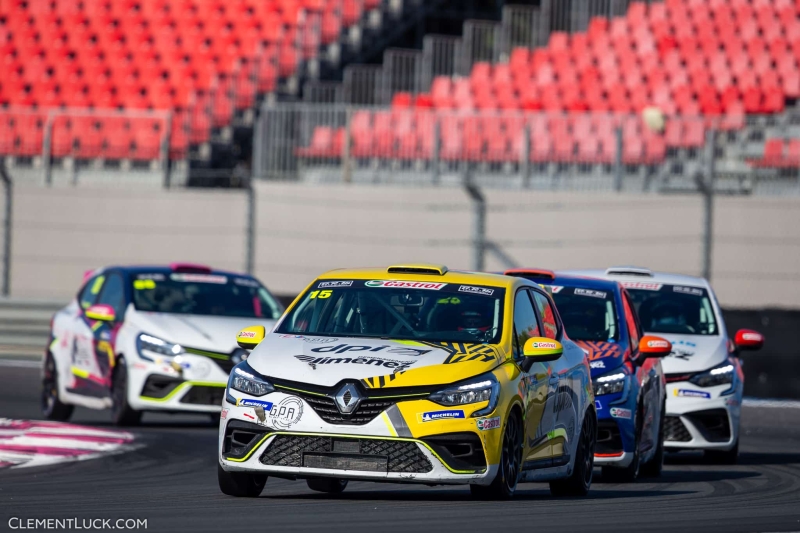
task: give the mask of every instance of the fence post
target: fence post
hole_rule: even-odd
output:
[[[467,193],[473,201],[474,212],[473,227],[473,270],[479,272],[483,271],[485,266],[486,232],[486,203],[485,198],[480,189],[472,183],[468,175],[464,186]]]
[[[705,168],[702,175],[696,175],[695,178],[698,188],[703,196],[704,203],[703,222],[703,228],[702,273],[704,278],[710,281],[712,270],[713,232],[713,207],[715,180],[716,140],[716,130],[710,127],[706,132],[706,141]]]
[[[351,141],[351,128],[352,110],[349,106],[346,110],[345,125],[345,129],[343,141],[343,152],[342,156],[343,178],[344,183],[352,183],[352,164],[350,155]]]
[[[171,169],[170,153],[169,152],[172,124],[173,114],[170,110],[165,117],[165,127],[164,134],[160,149],[160,154],[164,171],[164,188],[169,190],[171,183],[170,184],[171,177],[170,173]]]
[[[441,130],[440,132],[441,125],[438,119],[438,117],[434,116],[433,127],[434,128],[432,141],[433,145],[432,161],[433,169],[433,184],[438,185],[440,181],[440,144]]]
[[[252,173],[248,178],[246,187],[247,201],[247,207],[245,265],[245,272],[253,276],[254,270],[255,244],[256,208],[255,189],[253,183]]]
[[[531,127],[530,123],[526,121],[523,127],[523,145],[521,151],[521,155],[522,159],[521,164],[521,168],[524,188],[530,188],[530,157],[531,135]]]
[[[44,171],[45,184],[48,186],[52,186],[52,159],[51,155],[52,135],[53,125],[54,119],[52,111],[47,116],[43,138],[42,154]]]
[[[615,130],[615,146],[614,177],[614,190],[618,192],[622,192],[623,180],[623,164],[622,160],[623,154],[623,131],[621,123]]]
[[[12,223],[13,191],[13,183],[5,168],[4,160],[0,165],[0,178],[2,178],[5,195],[4,213],[3,242],[3,256],[2,260],[3,264],[2,295],[7,298],[10,294],[10,277],[11,255]]]

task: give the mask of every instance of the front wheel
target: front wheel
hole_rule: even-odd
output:
[[[349,480],[332,478],[308,478],[307,483],[309,489],[320,492],[332,494],[338,494],[344,492]]]
[[[641,433],[643,426],[641,421],[642,413],[642,408],[640,405],[637,410],[636,426],[634,429],[634,443],[633,458],[630,464],[626,467],[621,468],[610,466],[604,466],[602,469],[602,480],[606,482],[619,483],[632,483],[638,478],[640,469],[640,455]]]
[[[130,426],[137,425],[141,422],[142,412],[132,409],[128,402],[128,387],[127,368],[125,360],[121,357],[117,362],[112,377],[112,420],[115,425],[120,426]]]
[[[662,472],[664,459],[664,440],[665,410],[665,405],[662,404],[661,418],[660,420],[658,436],[658,442],[656,452],[650,461],[642,466],[640,472],[640,476],[651,478],[660,477]]]
[[[597,425],[593,412],[587,412],[583,422],[572,474],[568,478],[551,481],[550,486],[551,494],[555,496],[584,496],[588,494],[592,481],[594,462],[594,454],[597,437]]]
[[[261,493],[267,481],[267,476],[263,474],[253,474],[242,472],[227,472],[218,463],[218,482],[221,492],[229,496],[240,497],[258,497]]]
[[[513,498],[521,473],[523,441],[523,434],[522,421],[516,412],[512,412],[507,421],[502,443],[501,457],[498,471],[495,478],[489,486],[476,485],[470,485],[472,496],[480,499],[495,500],[503,500]]]
[[[68,421],[72,414],[74,406],[61,402],[59,396],[59,386],[57,369],[52,354],[48,353],[46,356],[43,371],[41,398],[41,405],[43,416],[48,420],[59,421],[61,422]]]

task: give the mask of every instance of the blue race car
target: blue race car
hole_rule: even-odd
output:
[[[639,476],[656,477],[661,474],[664,452],[664,419],[666,395],[666,383],[660,359],[671,352],[671,344],[663,338],[643,334],[632,302],[626,290],[618,282],[558,275],[551,271],[535,269],[515,269],[506,271],[506,275],[523,277],[550,288],[568,336],[587,353],[590,363],[598,421],[598,434],[594,465],[602,466],[603,481],[632,482]]]

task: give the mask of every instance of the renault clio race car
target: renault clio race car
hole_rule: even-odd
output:
[[[664,428],[666,383],[660,360],[671,352],[671,343],[660,337],[644,336],[630,297],[618,282],[580,277],[556,275],[553,271],[523,268],[505,271],[506,275],[521,276],[549,287],[570,339],[586,352],[590,363],[598,421],[598,439],[594,463],[603,467],[603,481],[632,482],[640,475],[657,478],[661,473],[664,454],[663,436]]]
[[[591,486],[596,434],[596,415],[587,356],[567,337],[551,299],[541,287],[521,278],[453,271],[438,265],[405,265],[386,268],[330,271],[311,283],[267,336],[263,327],[246,328],[237,336],[241,346],[255,347],[247,360],[234,367],[225,396],[219,432],[219,487],[227,496],[259,496],[269,476],[306,480],[311,489],[330,493],[343,491],[349,479],[429,484],[469,484],[475,497],[510,498],[521,481],[548,481],[554,495],[585,495]]]
[[[667,414],[665,428],[665,445],[668,450],[697,449],[704,450],[709,460],[720,463],[733,464],[738,460],[739,426],[743,390],[744,376],[741,363],[737,355],[741,350],[759,350],[765,340],[760,333],[750,330],[739,330],[733,340],[729,338],[717,299],[709,283],[703,278],[652,272],[647,269],[631,267],[614,267],[604,271],[565,271],[559,274],[568,274],[601,277],[619,282],[629,293],[645,333],[662,335],[672,343],[672,353],[662,361],[667,381]]]
[[[200,265],[174,264],[167,267],[108,267],[88,273],[76,297],[52,318],[50,340],[43,361],[42,407],[46,419],[67,421],[76,405],[96,409],[111,408],[113,421],[119,425],[136,424],[144,411],[171,411],[207,413],[218,416],[229,373],[235,364],[246,358],[247,352],[236,345],[233,336],[245,325],[257,323],[270,328],[283,311],[282,306],[259,281],[250,276],[215,270]]]

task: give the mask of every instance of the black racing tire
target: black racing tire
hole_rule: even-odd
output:
[[[137,425],[141,422],[142,412],[132,409],[128,403],[128,388],[127,367],[124,358],[119,358],[116,363],[112,377],[112,422],[117,426],[133,426]]]
[[[640,476],[644,478],[655,478],[660,477],[662,473],[665,453],[664,438],[664,430],[666,413],[664,404],[663,402],[659,427],[657,448],[653,457],[640,468]]]
[[[58,390],[59,385],[57,368],[52,354],[48,352],[45,357],[42,379],[41,406],[43,416],[48,420],[64,422],[69,420],[74,410],[74,406],[61,402]]]
[[[641,464],[641,455],[640,451],[641,439],[641,431],[643,430],[642,415],[642,406],[638,405],[637,412],[635,430],[635,439],[633,455],[633,459],[629,465],[623,468],[611,466],[606,466],[602,467],[602,479],[604,482],[617,483],[630,483],[635,482],[639,475]]]
[[[726,451],[712,450],[706,450],[704,453],[704,458],[707,463],[722,465],[734,465],[738,463],[739,442],[738,438],[732,449]]]
[[[307,483],[309,489],[319,492],[334,494],[338,494],[343,492],[347,486],[348,480],[344,479],[330,478],[308,478]]]
[[[229,496],[254,498],[260,495],[268,479],[267,475],[263,474],[254,474],[243,472],[227,472],[218,463],[218,481],[219,487],[222,493]]]
[[[490,485],[470,485],[471,495],[477,499],[490,500],[507,500],[513,498],[522,470],[523,434],[523,427],[521,418],[516,411],[512,411],[507,420],[504,431],[499,469],[495,478]]]
[[[597,438],[597,422],[594,412],[590,411],[585,414],[579,438],[579,442],[572,474],[567,478],[556,480],[550,482],[550,491],[553,496],[574,497],[582,497],[588,494],[592,482],[594,463],[594,455]]]

